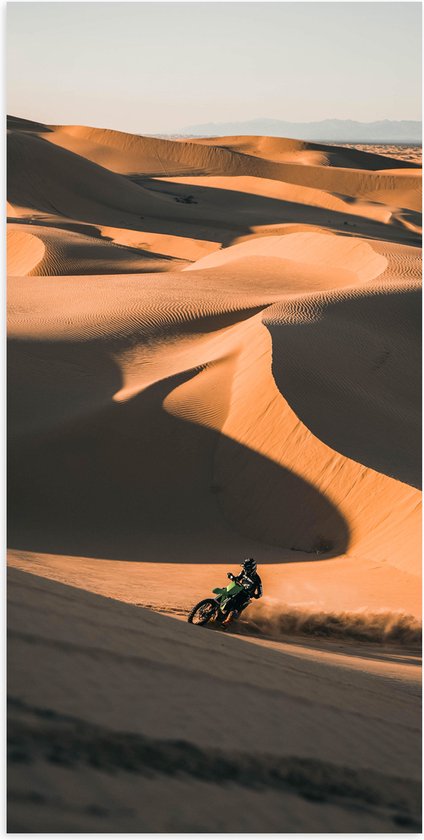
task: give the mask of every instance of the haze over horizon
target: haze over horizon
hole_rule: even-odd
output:
[[[177,133],[189,125],[275,119],[301,123],[335,118],[360,121],[421,120],[420,62],[421,4],[413,2],[353,3],[10,3],[7,23],[8,113],[52,124],[85,124],[137,133]]]

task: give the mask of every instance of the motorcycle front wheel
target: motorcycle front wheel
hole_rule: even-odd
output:
[[[188,618],[188,622],[196,625],[203,626],[216,619],[219,611],[219,607],[215,600],[211,599],[204,599],[193,608],[189,614]]]

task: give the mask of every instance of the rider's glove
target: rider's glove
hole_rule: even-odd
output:
[[[234,580],[234,576],[230,571],[229,573],[228,571],[227,576],[230,580]]]

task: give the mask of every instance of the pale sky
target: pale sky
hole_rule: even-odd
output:
[[[266,117],[304,122],[329,118],[369,121],[384,119],[421,119],[421,4],[417,2],[304,2],[84,3],[33,3],[9,2],[7,8],[8,113],[53,124],[84,124],[139,133],[177,132],[190,124]]]

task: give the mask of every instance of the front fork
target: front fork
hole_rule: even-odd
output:
[[[215,599],[217,604],[218,604],[219,610],[216,621],[217,620],[221,623],[227,618],[228,614],[231,610],[225,611],[225,613],[222,607],[222,602],[220,597],[219,597]],[[225,606],[228,606],[228,602],[227,605]]]

